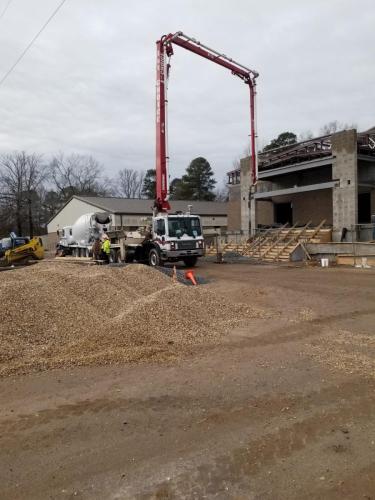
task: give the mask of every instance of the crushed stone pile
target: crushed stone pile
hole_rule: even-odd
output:
[[[206,286],[188,287],[174,282],[167,276],[146,266],[136,264],[121,268],[98,266],[89,267],[46,261],[35,266],[4,273],[0,282],[0,376],[46,370],[52,368],[140,361],[148,359],[158,361],[173,359],[190,352],[191,348],[200,344],[211,344],[217,342],[219,337],[250,318],[262,317],[263,312],[243,304],[230,303]]]

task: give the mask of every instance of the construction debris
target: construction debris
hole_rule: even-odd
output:
[[[222,335],[252,317],[262,317],[263,313],[246,305],[230,303],[206,286],[190,287],[174,282],[171,278],[149,267],[137,264],[118,268],[77,266],[73,264],[60,265],[53,262],[44,262],[36,266],[4,273],[0,285],[0,295],[2,303],[0,314],[0,375],[5,375],[81,365],[107,364],[148,359],[159,361],[178,357],[187,353],[197,344],[211,344],[217,342]]]

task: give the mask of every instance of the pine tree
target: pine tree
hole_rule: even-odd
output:
[[[149,199],[155,199],[156,197],[156,170],[154,169],[148,169],[144,178],[142,192],[142,196]]]
[[[283,132],[275,139],[274,139],[267,145],[263,148],[263,152],[265,152],[281,146],[288,146],[296,143],[297,141],[297,135],[291,132]]]
[[[202,157],[198,157],[193,160],[187,168],[186,173],[182,178],[177,190],[180,199],[191,200],[202,200],[211,201],[215,199],[215,194],[213,190],[216,183],[212,169],[208,161]]]

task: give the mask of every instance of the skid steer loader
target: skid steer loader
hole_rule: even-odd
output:
[[[40,260],[44,258],[44,247],[41,238],[37,237],[29,238],[16,236],[15,233],[10,233],[9,237],[0,240],[0,266],[8,266],[20,264],[24,264],[30,260]]]

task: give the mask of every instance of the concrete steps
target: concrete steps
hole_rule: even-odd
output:
[[[291,260],[293,253],[299,245],[303,245],[310,242],[323,243],[331,241],[332,237],[332,229],[324,228],[324,220],[316,227],[311,227],[309,223],[302,227],[297,227],[297,222],[295,226],[289,228],[284,226],[279,229],[271,229],[260,235],[251,241],[241,244],[229,242],[220,249],[223,254],[231,252],[262,261],[269,262],[286,262]],[[209,256],[216,254],[216,247],[212,247],[206,252]]]

